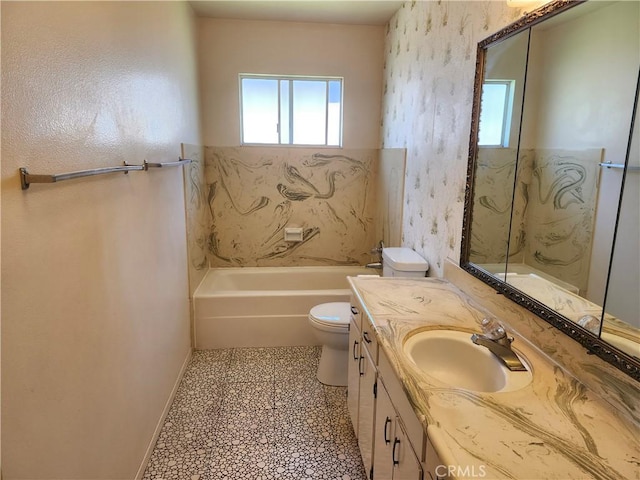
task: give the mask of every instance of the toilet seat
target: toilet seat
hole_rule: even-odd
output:
[[[341,330],[348,330],[350,319],[350,302],[331,302],[318,305],[312,308],[309,313],[309,320],[322,329]]]

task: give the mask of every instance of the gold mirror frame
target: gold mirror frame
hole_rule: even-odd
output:
[[[636,380],[640,381],[640,361],[613,346],[571,320],[558,313],[549,307],[480,268],[469,261],[471,241],[472,212],[479,126],[480,104],[486,54],[488,47],[525,30],[558,14],[583,3],[588,0],[555,0],[527,14],[522,18],[478,43],[477,49],[476,66],[467,175],[466,182],[460,264],[461,268],[552,325],[585,347],[588,351],[614,366]],[[628,147],[630,148],[631,138]]]

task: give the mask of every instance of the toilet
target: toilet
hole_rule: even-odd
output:
[[[317,373],[318,380],[325,385],[338,386],[346,386],[348,373],[349,326],[351,314],[351,306],[349,302],[331,302],[314,306],[310,311],[308,318],[316,338],[322,345],[322,351]],[[409,248],[401,247],[383,248],[382,254],[383,264],[383,277],[424,277],[429,267],[427,262],[417,253]]]

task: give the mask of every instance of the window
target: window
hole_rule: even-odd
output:
[[[512,80],[490,80],[483,83],[481,102],[481,110],[479,124],[479,133],[478,146],[501,147],[509,147],[509,141],[513,103],[513,84],[516,83]]]
[[[241,125],[242,144],[322,145],[327,146],[340,146],[342,138],[342,78],[296,77],[287,77],[252,75],[240,75]]]

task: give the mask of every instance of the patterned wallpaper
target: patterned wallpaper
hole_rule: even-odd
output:
[[[369,252],[382,239],[388,245],[399,245],[405,154],[405,149],[322,149],[275,147],[204,147],[183,145],[184,156],[195,161],[185,169],[188,237],[192,293],[208,267],[231,266],[268,266],[364,264],[376,259]],[[298,227],[303,229],[303,240],[299,242],[284,241],[284,227]]]
[[[442,276],[444,261],[448,256],[457,263],[459,259],[466,171],[477,43],[521,16],[521,9],[508,7],[504,1],[407,1],[390,22],[386,31],[382,131],[382,144],[384,148],[403,147],[407,148],[403,226],[403,245],[414,249],[428,260],[431,265],[430,276]]]

